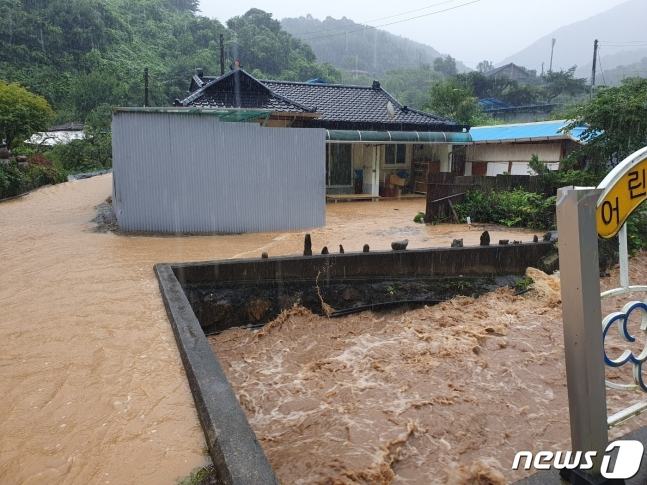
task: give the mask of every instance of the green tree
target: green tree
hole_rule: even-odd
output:
[[[447,76],[455,76],[458,72],[456,64],[456,60],[449,55],[445,57],[439,57],[435,58],[433,62],[433,69]]]
[[[492,62],[485,60],[480,62],[476,65],[476,70],[480,73],[484,73],[490,71],[494,69],[494,66]]]
[[[54,116],[54,113],[47,101],[41,96],[36,95],[15,83],[8,84],[0,80],[0,139],[4,139],[9,146],[18,141],[27,138],[36,132],[46,130]]]
[[[416,109],[421,109],[428,102],[429,92],[432,83],[444,79],[444,76],[431,68],[430,64],[423,64],[415,69],[396,69],[388,71],[386,79],[381,83],[384,89],[387,91],[403,104]]]
[[[449,78],[435,83],[431,86],[430,93],[430,99],[428,103],[424,108],[435,114],[452,119],[464,124],[471,124],[473,118],[478,116],[482,111],[476,99],[473,95],[471,86],[462,86],[459,80],[455,78]]]
[[[574,106],[567,114],[568,119],[573,120],[563,129],[571,130],[586,124],[587,128],[582,137],[587,143],[571,154],[566,160],[571,163],[575,163],[580,159],[584,158],[592,170],[605,171],[609,163],[614,165],[630,154],[647,145],[647,79],[638,77],[624,79],[620,87],[602,88],[590,102]]]
[[[545,74],[544,79],[545,85],[542,90],[546,100],[549,103],[559,96],[563,94],[574,96],[587,92],[588,88],[586,85],[586,78],[575,78],[574,74],[577,67],[576,65],[565,71],[561,68],[559,72],[553,71],[549,71]]]

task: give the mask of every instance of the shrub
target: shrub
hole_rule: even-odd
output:
[[[12,162],[8,165],[0,164],[0,199],[16,196],[23,192],[28,183],[28,181],[22,172],[19,171],[15,163]]]
[[[67,173],[71,174],[76,173],[90,172],[110,168],[112,160],[108,151],[110,141],[110,135],[103,135],[102,142],[92,139],[74,140],[67,144],[63,145],[56,145],[47,154],[53,161]]]
[[[457,214],[464,222],[469,215],[475,221],[500,224],[508,226],[522,226],[535,229],[551,229],[555,227],[555,204],[556,200],[555,196],[548,197],[538,194],[524,191],[520,188],[509,192],[484,192],[473,190],[467,193],[463,202],[454,206]]]

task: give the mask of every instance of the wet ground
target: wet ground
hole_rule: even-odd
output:
[[[139,484],[168,483],[207,463],[205,444],[152,268],[157,263],[259,257],[263,251],[273,255],[301,254],[305,231],[223,236],[162,237],[119,236],[95,231],[96,208],[111,195],[112,175],[103,176],[47,187],[15,200],[0,203],[0,316],[1,366],[0,431],[0,483],[43,484]],[[360,251],[365,243],[373,249],[390,249],[391,240],[409,238],[409,248],[449,246],[453,238],[465,238],[465,244],[477,244],[483,227],[425,226],[412,222],[414,216],[424,209],[424,199],[327,204],[327,226],[311,230],[314,251],[326,245],[333,251],[342,243],[346,251]],[[532,240],[533,231],[489,227],[492,239]]]

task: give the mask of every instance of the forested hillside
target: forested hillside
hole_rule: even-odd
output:
[[[143,69],[148,66],[150,74],[150,105],[166,106],[172,104],[173,99],[185,97],[190,76],[196,67],[204,68],[206,74],[215,75],[220,74],[219,35],[224,34],[226,71],[235,59],[240,59],[245,69],[258,76],[294,80],[324,77],[334,82],[341,82],[341,73],[330,66],[318,64],[311,48],[281,29],[281,25],[267,13],[257,9],[250,10],[245,15],[228,20],[225,26],[216,20],[197,15],[198,0],[1,0],[0,5],[0,80],[19,83],[35,93],[43,95],[57,113],[57,122],[82,121],[98,106],[143,106]]]
[[[432,47],[398,36],[382,30],[356,23],[348,18],[336,19],[328,17],[322,21],[311,16],[281,19],[281,24],[286,31],[311,46],[320,61],[329,63],[338,68],[369,73],[371,78],[382,79],[390,69],[417,69],[421,64],[432,65],[434,59],[442,55]],[[460,73],[468,70],[462,63],[457,62],[456,67]]]

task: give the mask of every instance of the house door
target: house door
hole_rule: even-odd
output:
[[[379,194],[379,185],[380,175],[379,170],[380,164],[379,155],[380,151],[378,146],[373,146],[371,149],[371,159],[370,168],[364,171],[364,180],[363,193],[378,196]]]
[[[465,147],[459,147],[454,149],[451,153],[451,172],[457,175],[461,176],[465,174],[466,152]]]

